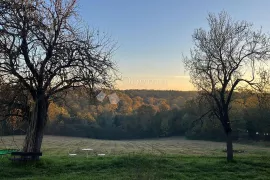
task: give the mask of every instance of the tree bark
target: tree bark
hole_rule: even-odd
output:
[[[35,100],[34,107],[32,111],[31,116],[28,127],[24,143],[23,151],[26,152],[40,152],[42,142],[44,133],[44,130],[47,120],[48,105],[49,106],[48,100],[44,94],[37,94],[37,96]]]
[[[225,112],[222,120],[222,124],[224,128],[225,132],[227,136],[226,144],[227,148],[227,160],[228,162],[233,160],[233,151],[232,134],[232,130],[230,121],[228,113],[228,109],[226,107]]]
[[[227,146],[227,161],[232,161],[233,159],[233,151],[232,136],[231,137],[232,132],[230,131],[228,132],[227,133],[227,144],[226,142]]]

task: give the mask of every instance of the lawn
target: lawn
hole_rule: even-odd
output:
[[[80,138],[60,137],[46,136],[44,140],[43,151],[44,155],[40,162],[22,165],[20,164],[12,164],[6,157],[0,158],[0,179],[18,179],[22,180],[31,179],[83,179],[126,179],[209,179],[270,179],[270,148],[260,145],[251,145],[235,144],[235,149],[244,150],[244,153],[235,154],[235,161],[227,164],[224,151],[225,144],[215,142],[186,140],[182,138],[172,138],[143,140],[123,141],[113,141],[97,140]],[[87,158],[81,148],[93,148],[95,151]],[[15,138],[17,146],[21,145],[23,137],[17,135]],[[67,156],[69,151],[76,152],[78,156],[71,157]],[[5,137],[4,141],[8,146],[12,137]],[[102,157],[96,156],[95,153],[105,153],[106,155]]]

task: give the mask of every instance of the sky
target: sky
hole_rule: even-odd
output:
[[[218,13],[224,10],[230,14],[234,20],[245,20],[254,24],[254,28],[258,28],[262,27],[264,31],[270,32],[270,0],[163,0],[79,0],[78,10],[81,17],[90,27],[106,33],[117,43],[117,48],[113,55],[113,59],[116,63],[122,80],[117,83],[118,89],[144,89],[177,90],[195,90],[189,80],[188,72],[185,72],[182,61],[183,55],[187,57],[193,44],[192,35],[196,28],[207,28],[207,17],[208,13]]]

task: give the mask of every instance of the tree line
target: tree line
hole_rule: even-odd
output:
[[[49,118],[45,133],[49,135],[74,136],[103,139],[128,139],[151,138],[178,136],[185,136],[190,139],[196,139],[220,141],[226,141],[226,136],[223,132],[222,126],[217,119],[210,116],[203,117],[205,119],[200,119],[204,110],[207,109],[204,102],[198,101],[198,92],[143,90],[135,90],[115,91],[120,99],[118,104],[111,104],[106,97],[103,102],[94,101],[89,99],[85,90],[71,90],[64,99],[50,104],[48,115]],[[230,115],[232,123],[232,134],[233,140],[270,140],[270,121],[268,118],[270,114],[270,106],[264,103],[264,107],[260,102],[260,97],[252,91],[244,91],[242,92],[237,92],[234,98]],[[24,123],[19,123],[11,118],[6,123],[5,135],[12,134],[24,134],[26,126]],[[15,123],[11,126],[15,129],[10,128],[11,123]],[[107,91],[107,94],[114,92]]]

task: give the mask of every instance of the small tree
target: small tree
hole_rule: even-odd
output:
[[[114,69],[114,64],[111,60],[112,47],[109,40],[82,28],[78,22],[76,11],[76,0],[0,0],[0,74],[7,84],[16,82],[22,84],[31,96],[33,103],[27,132],[23,148],[25,152],[38,152],[40,151],[44,130],[47,120],[48,107],[51,100],[58,94],[72,88],[83,87],[90,87],[91,90],[96,85],[111,86]]]
[[[186,70],[188,70],[190,75],[191,81],[195,87],[197,87],[199,91],[199,97],[206,101],[209,110],[204,115],[212,115],[217,117],[220,121],[227,136],[227,160],[229,161],[233,159],[233,150],[231,133],[232,131],[231,123],[229,113],[234,92],[239,88],[258,87],[260,76],[257,72],[260,70],[260,64],[266,60],[269,54],[270,48],[269,37],[260,30],[256,31],[252,31],[252,25],[244,21],[234,21],[225,12],[221,12],[216,16],[212,14],[208,14],[208,19],[209,30],[200,29],[196,29],[193,35],[194,47],[191,51],[191,57],[186,57],[184,61]]]

